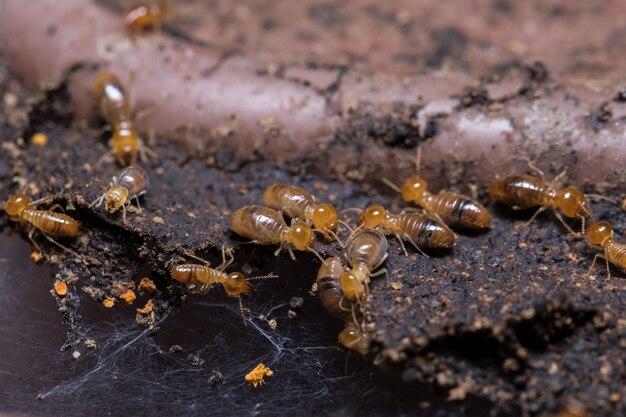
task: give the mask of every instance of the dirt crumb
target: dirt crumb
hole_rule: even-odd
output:
[[[151,279],[145,277],[140,280],[138,287],[139,292],[144,292],[153,293],[157,291],[157,288],[155,284]]]
[[[103,306],[107,308],[111,308],[113,307],[115,303],[115,299],[111,297],[106,297],[102,302]]]
[[[68,291],[68,287],[66,283],[62,281],[55,281],[53,285],[54,285],[54,290],[57,295],[61,297],[62,297],[66,296]]]
[[[42,133],[39,132],[34,134],[31,138],[31,143],[34,145],[38,146],[43,147],[47,145],[49,139],[48,136]]]
[[[134,302],[136,298],[136,294],[135,293],[132,289],[128,289],[128,290],[121,294],[119,297],[121,299],[127,304],[129,305],[133,303]]]
[[[273,376],[273,371],[262,363],[260,363],[245,376],[245,381],[250,384],[254,389],[261,385],[265,383],[264,377],[269,377]]]

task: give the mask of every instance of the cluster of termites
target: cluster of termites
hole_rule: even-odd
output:
[[[387,236],[396,238],[404,254],[408,256],[407,245],[425,255],[424,250],[448,250],[457,244],[456,230],[488,230],[491,226],[492,216],[476,198],[445,190],[432,194],[424,178],[419,175],[420,151],[416,159],[417,174],[410,176],[399,186],[387,179],[382,180],[401,195],[403,201],[418,206],[394,213],[377,203],[362,209],[346,209],[360,212],[358,223],[354,228],[341,220],[335,207],[328,203],[319,203],[307,190],[293,185],[273,184],[263,192],[261,204],[240,207],[230,215],[229,224],[232,231],[256,244],[277,246],[276,256],[284,249],[295,260],[294,250],[311,252],[322,261],[316,280],[317,291],[323,306],[328,312],[342,320],[345,326],[338,339],[342,345],[363,354],[367,353],[368,340],[359,306],[369,295],[369,280],[387,272],[382,266],[388,255]],[[596,254],[589,270],[591,272],[598,257],[605,258],[608,277],[612,263],[626,272],[626,245],[614,240],[612,227],[607,221],[600,221],[585,227],[592,215],[587,196],[574,186],[560,187],[564,172],[551,182],[545,181],[543,173],[529,163],[538,176],[517,174],[500,178],[492,184],[489,193],[492,200],[515,209],[539,207],[528,223],[544,210],[549,209],[572,236],[584,236],[588,245],[602,250],[603,254]],[[98,75],[95,84],[95,94],[100,113],[111,131],[110,155],[123,167],[92,206],[104,206],[107,213],[113,214],[121,210],[123,221],[127,221],[127,211],[134,199],[137,211],[141,210],[139,198],[146,193],[150,181],[146,172],[137,165],[138,160],[146,160],[147,149],[136,128],[128,92],[116,75],[105,72]],[[177,262],[168,268],[172,279],[187,286],[191,292],[205,293],[215,285],[221,286],[227,295],[239,299],[252,291],[251,280],[273,278],[273,274],[247,278],[240,272],[225,272],[235,259],[232,250],[222,247],[222,264],[212,269],[209,262],[185,251],[182,256],[193,259],[197,262]],[[79,223],[68,215],[54,210],[57,206],[42,210],[36,207],[48,199],[33,201],[22,192],[10,195],[3,208],[11,220],[29,224],[28,238],[37,252],[42,252],[32,236],[37,230],[48,240],[66,250],[55,238],[73,238],[79,234]],[[125,15],[125,24],[131,36],[162,28],[168,13],[163,2],[134,5]],[[333,256],[323,259],[315,248],[316,233],[339,245],[343,257]],[[564,218],[581,221],[581,233],[576,233]],[[343,243],[340,237],[341,225],[350,233]],[[626,209],[626,199],[621,205]]]

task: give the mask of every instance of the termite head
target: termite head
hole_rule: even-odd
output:
[[[311,216],[311,220],[315,228],[323,232],[334,231],[338,227],[339,221],[338,215],[336,209],[330,204],[327,203],[317,204]]]
[[[421,177],[417,175],[413,175],[406,180],[403,185],[401,191],[402,197],[404,201],[409,202],[416,202],[421,201],[423,195],[426,190],[428,185],[426,181]]]
[[[585,218],[590,216],[591,211],[586,198],[582,192],[575,187],[571,186],[563,189],[558,192],[556,198],[556,206],[562,211],[565,216],[572,218]]]
[[[10,218],[17,218],[21,217],[22,212],[28,207],[31,201],[30,198],[26,194],[18,192],[10,196],[6,202],[4,208],[5,211]]]
[[[359,326],[353,323],[347,323],[345,329],[339,334],[338,339],[341,344],[345,347],[356,351],[363,355],[367,354],[367,343],[368,339],[364,333],[359,327]]]
[[[112,184],[108,189],[105,195],[105,203],[106,209],[109,213],[113,213],[119,209],[127,202],[129,194],[129,190],[125,187],[117,184]]]
[[[590,226],[587,231],[587,239],[590,244],[600,246],[604,246],[607,240],[613,238],[613,228],[609,223],[604,221],[600,221]]]
[[[289,240],[292,245],[298,250],[306,250],[312,248],[314,243],[314,234],[311,228],[305,224],[300,222],[296,222],[290,227],[289,232]]]
[[[387,213],[385,209],[382,205],[375,204],[368,207],[362,212],[360,219],[360,225],[367,229],[371,229],[375,228],[384,224],[387,218]]]
[[[364,268],[356,267],[343,272],[340,277],[340,286],[344,297],[352,301],[360,300],[365,294],[365,287],[364,283],[367,279],[367,272]]]
[[[234,272],[229,274],[227,279],[223,283],[224,289],[228,296],[233,297],[238,297],[243,294],[247,294],[252,291],[252,287],[247,281],[245,277],[242,273],[238,272]]]

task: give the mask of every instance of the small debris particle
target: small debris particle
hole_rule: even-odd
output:
[[[121,299],[127,304],[129,305],[133,303],[135,301],[136,297],[135,293],[132,289],[128,289],[128,290],[121,294],[119,297]]]
[[[97,344],[95,340],[93,339],[86,339],[84,342],[84,346],[89,349],[95,349],[97,348]]]
[[[148,300],[144,306],[145,307],[139,308],[137,309],[137,313],[141,314],[142,315],[148,315],[152,313],[154,308],[154,300],[150,299],[151,300]]]
[[[68,288],[66,283],[62,281],[55,281],[53,285],[55,293],[59,296],[62,297],[66,296],[68,291]]]
[[[78,359],[81,355],[81,353],[77,350],[72,353],[72,357],[75,359]]]
[[[47,145],[48,141],[48,136],[42,133],[35,133],[31,138],[31,143],[37,146],[41,146],[42,147]]]
[[[624,200],[622,202],[622,208],[625,212],[626,210],[626,198],[624,198]]]
[[[290,309],[289,311],[288,309],[288,317],[289,319],[293,319],[297,317],[297,313],[294,311]]]
[[[523,242],[519,242],[518,245],[519,248],[522,249],[527,249],[528,247],[527,243]]]
[[[157,289],[155,283],[150,279],[145,277],[140,280],[139,284],[138,289],[141,292],[146,292],[153,293],[157,291]]]
[[[200,357],[199,353],[191,354],[192,353],[188,354],[187,358],[188,362],[194,366],[198,366],[199,367],[203,366],[205,362],[205,360]]]
[[[225,378],[221,372],[217,370],[213,370],[211,374],[209,375],[208,380],[208,384],[212,387],[214,387],[225,382]]]
[[[275,330],[277,327],[277,323],[276,319],[272,319],[267,322],[271,330]]]
[[[302,307],[304,301],[302,297],[292,297],[290,301],[290,307],[293,309],[298,309]]]
[[[37,250],[33,250],[35,251],[32,251],[30,256],[33,261],[38,264],[42,262],[44,259],[43,253]]]
[[[396,290],[396,291],[401,289],[403,287],[402,283],[394,281],[389,284],[389,285],[391,289]]]
[[[265,376],[269,377],[273,376],[273,371],[262,363],[260,363],[245,376],[245,381],[255,388],[265,383],[264,378]]]
[[[102,302],[103,306],[107,308],[111,308],[113,307],[115,303],[115,299],[111,297],[106,297]]]
[[[165,224],[165,222],[162,218],[158,216],[154,216],[152,219],[154,223],[161,224],[161,225]]]
[[[172,353],[176,353],[182,351],[182,346],[176,344],[174,345],[173,345],[169,348],[169,352]]]

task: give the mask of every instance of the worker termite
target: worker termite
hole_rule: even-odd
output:
[[[586,235],[588,243],[592,246],[600,247],[604,251],[603,255],[597,254],[595,255],[589,271],[590,274],[598,257],[604,258],[606,263],[607,272],[609,279],[611,276],[609,264],[610,262],[620,268],[621,270],[626,272],[626,244],[617,242],[613,237],[613,227],[607,222],[601,221],[591,225],[588,229]]]
[[[345,347],[356,351],[362,355],[366,355],[368,351],[367,344],[368,346],[368,338],[361,328],[359,324],[354,321],[346,321],[344,329],[340,333],[337,340]]]
[[[343,296],[352,301],[360,300],[365,295],[367,287],[371,277],[386,273],[386,269],[382,269],[375,273],[371,273],[375,270],[384,262],[387,257],[388,242],[384,235],[376,230],[367,229],[356,231],[349,240],[346,247],[346,257],[351,267],[350,269],[342,273],[340,279],[340,284]]]
[[[339,240],[335,232],[340,222],[336,209],[331,204],[325,203],[316,203],[314,197],[307,191],[300,187],[282,184],[274,184],[266,188],[263,195],[263,203],[267,206],[277,210],[281,210],[292,219],[300,219],[309,225],[313,225],[315,229],[319,231],[326,236],[329,236],[336,240]]]
[[[141,169],[135,166],[130,166],[122,170],[118,175],[113,177],[109,187],[100,197],[91,204],[93,206],[99,206],[104,202],[106,210],[111,214],[122,208],[123,220],[126,221],[126,205],[130,205],[132,198],[136,200],[139,210],[141,210],[139,201],[139,197],[145,193],[149,183],[148,175]]]
[[[101,116],[110,124],[113,131],[110,141],[111,153],[118,161],[123,166],[132,165],[136,160],[139,154],[145,161],[147,151],[134,125],[131,113],[128,93],[118,78],[112,73],[104,72],[99,75],[96,81],[96,97],[100,107]]]
[[[316,280],[318,293],[321,303],[328,312],[335,316],[346,319],[350,316],[353,306],[352,302],[344,298],[341,290],[340,279],[345,269],[339,257],[334,256],[323,261],[318,272]]]
[[[403,242],[405,240],[412,244],[417,250],[423,253],[422,248],[435,249],[448,249],[453,247],[456,243],[457,237],[455,233],[444,224],[424,214],[414,212],[394,214],[389,212],[381,205],[371,205],[363,211],[360,217],[360,226],[369,229],[377,229],[386,235],[392,235],[397,238],[406,256],[409,256]]]
[[[287,226],[280,212],[266,207],[256,206],[244,206],[232,213],[229,219],[229,223],[231,230],[240,235],[249,239],[254,243],[265,245],[279,244],[280,246],[274,255],[278,255],[283,248],[287,249],[292,259],[295,259],[291,246],[298,250],[306,251],[310,251],[323,261],[319,254],[313,249],[314,241],[314,234],[311,228],[307,225],[301,222],[297,221],[292,222],[291,226]]]
[[[229,267],[234,260],[233,251],[222,249],[222,263],[216,268],[210,268],[210,263],[203,259],[190,254],[186,254],[202,262],[202,264],[196,264],[188,263],[175,265],[170,268],[170,274],[174,280],[187,285],[193,290],[203,293],[208,292],[212,286],[217,284],[222,285],[227,295],[231,297],[239,297],[243,294],[249,294],[252,290],[249,280],[272,278],[276,278],[278,275],[271,274],[246,278],[242,273],[238,272],[226,273],[225,269]],[[228,259],[225,258],[228,253]]]
[[[164,24],[168,14],[167,5],[163,2],[144,1],[136,4],[129,8],[125,15],[125,23],[128,30],[131,34],[135,35],[152,30],[160,30]]]
[[[547,183],[544,179],[528,175],[511,175],[497,180],[490,188],[489,194],[494,201],[518,209],[523,209],[540,206],[528,222],[531,223],[537,215],[549,207],[558,219],[571,234],[577,235],[564,220],[560,213],[569,218],[581,219],[583,234],[585,227],[585,219],[591,215],[591,210],[584,194],[578,188],[571,186],[561,189],[556,189],[556,185],[565,172],[556,177],[552,183]],[[530,167],[538,172],[543,178],[543,173],[529,163]]]
[[[448,191],[441,191],[437,194],[433,194],[428,191],[428,185],[425,179],[418,175],[413,175],[405,180],[401,188],[389,180],[383,177],[383,182],[393,189],[400,193],[404,201],[413,203],[422,208],[429,214],[440,219],[448,225],[454,228],[477,230],[487,229],[491,227],[491,216],[485,207],[480,203],[466,196]],[[418,148],[416,163],[417,172],[419,173],[421,156],[421,148]]]
[[[11,195],[5,203],[4,209],[8,216],[13,221],[21,221],[29,223],[32,227],[28,234],[28,238],[31,242],[37,251],[41,252],[39,247],[32,237],[36,229],[39,230],[43,236],[51,242],[65,250],[74,253],[72,251],[54,240],[51,236],[60,237],[76,237],[79,231],[79,223],[68,215],[50,210],[39,210],[32,208],[46,198],[34,202],[25,194],[20,192]]]

